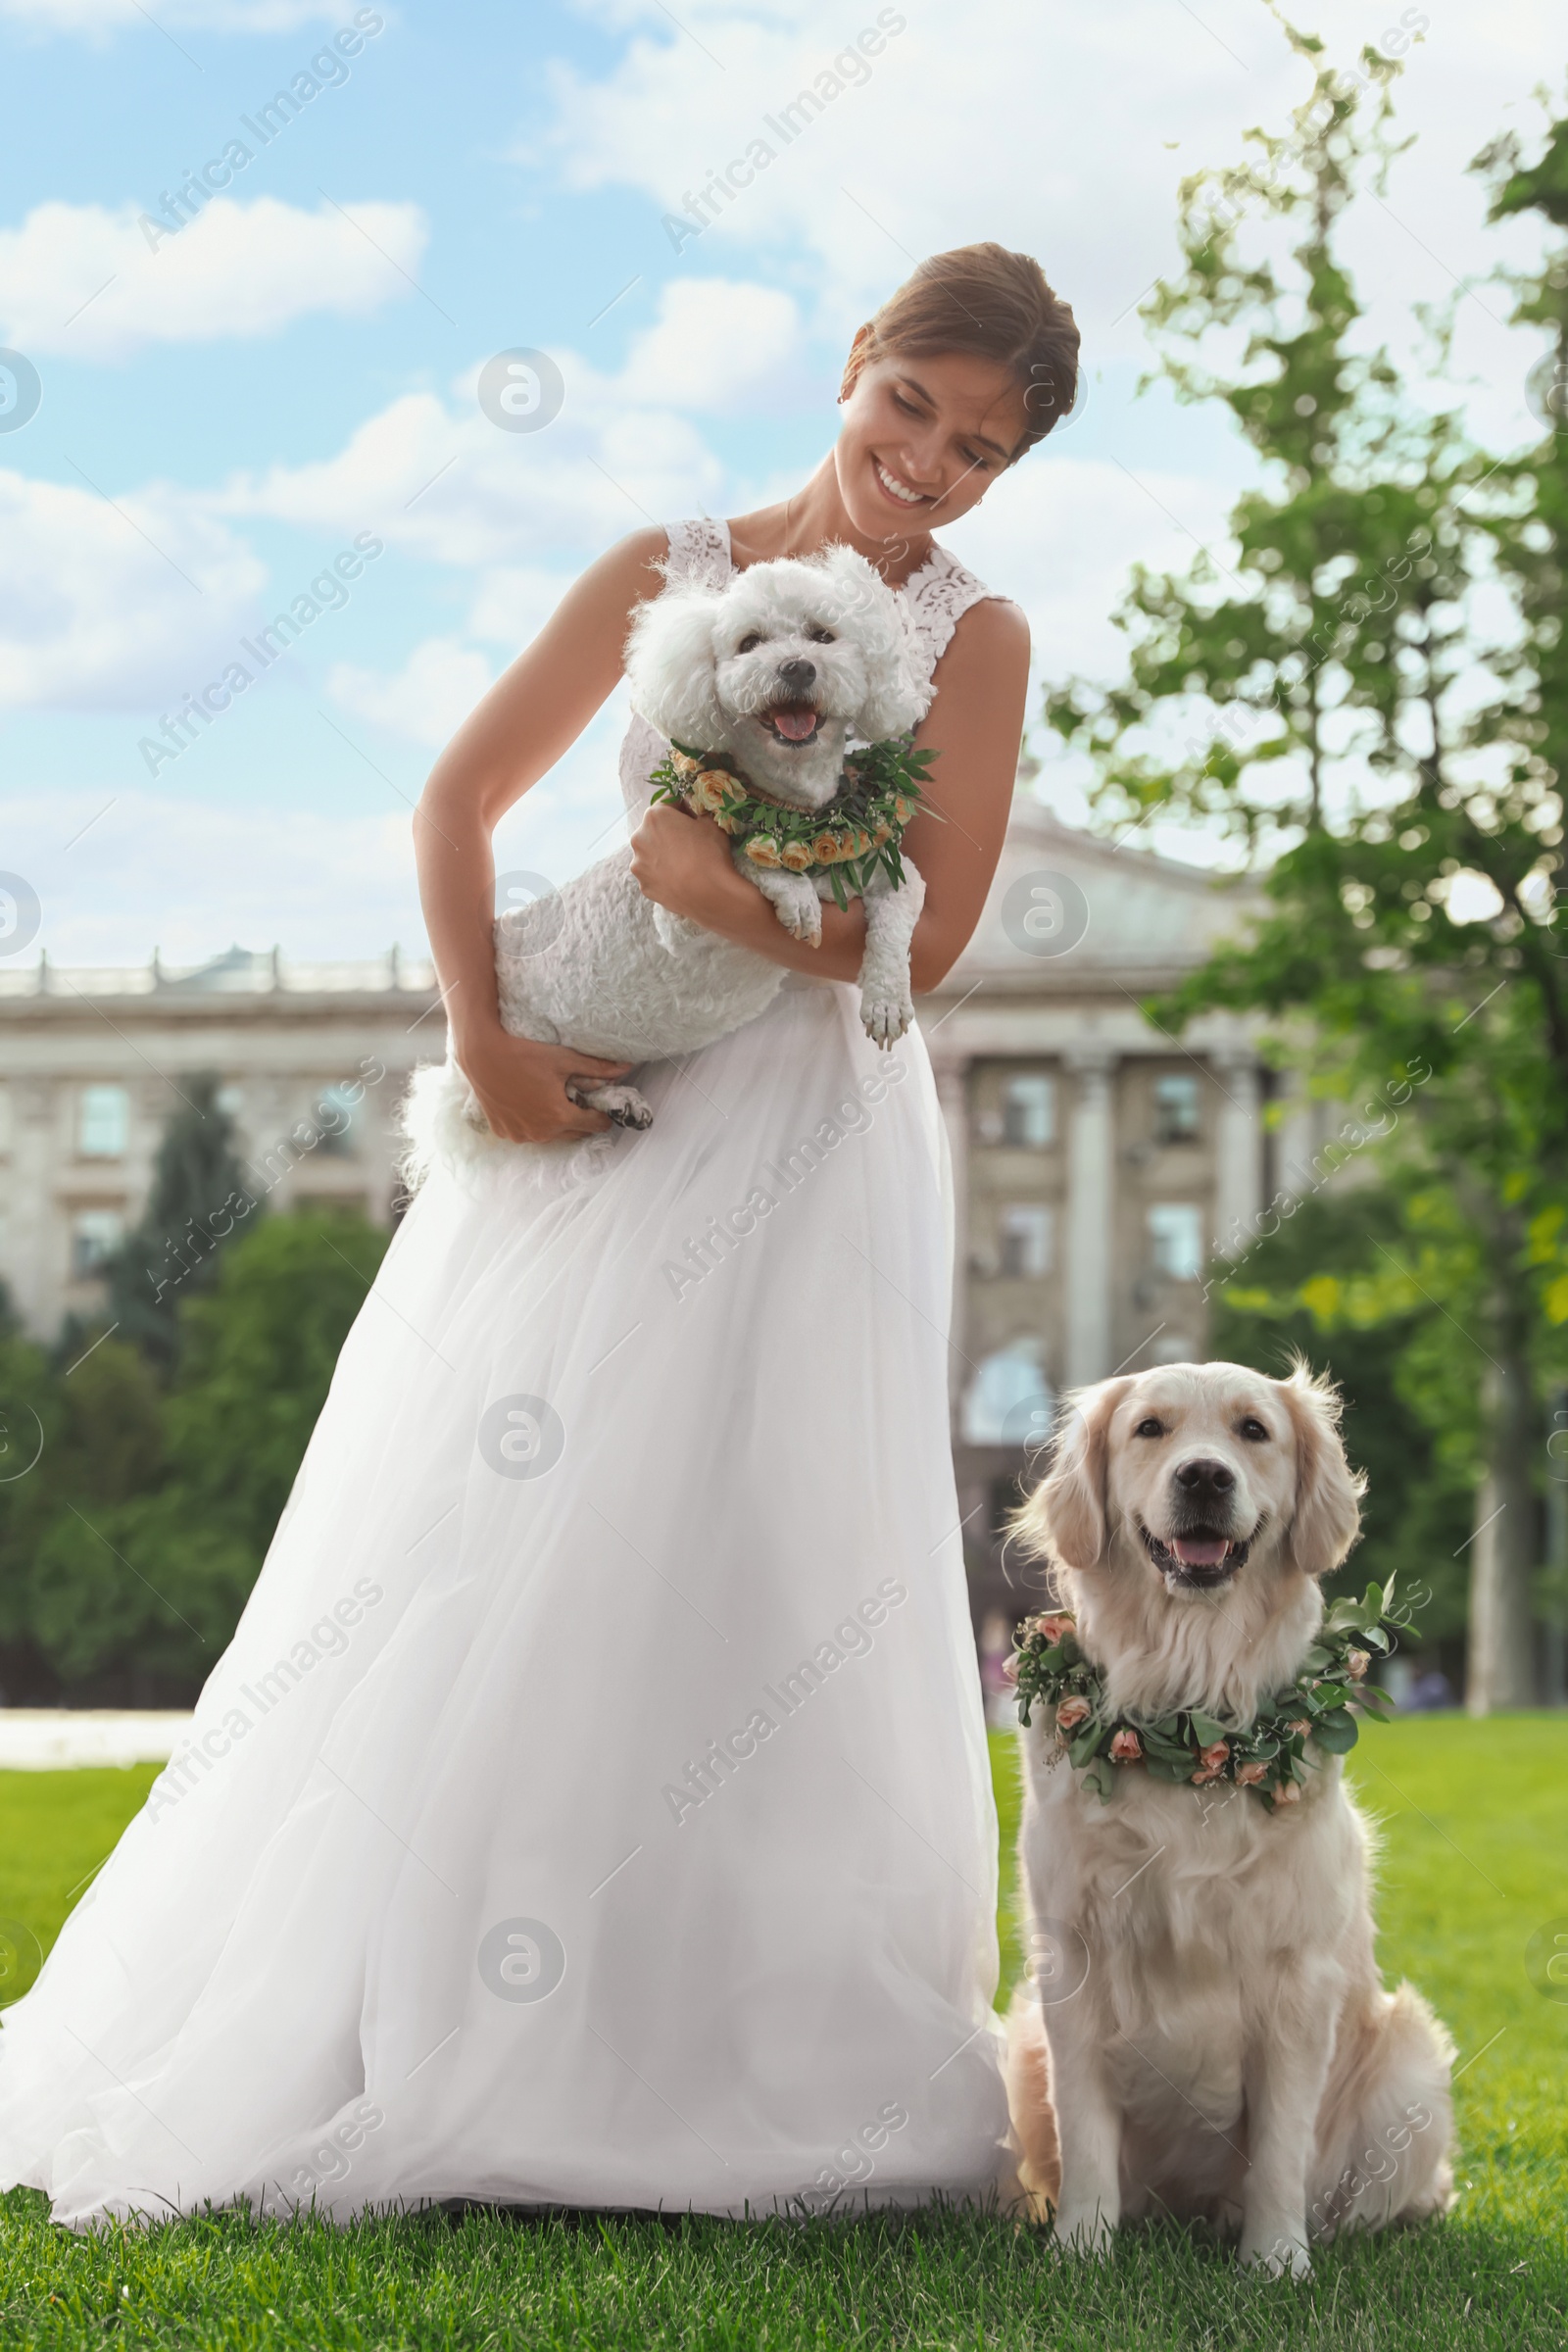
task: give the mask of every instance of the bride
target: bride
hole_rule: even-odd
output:
[[[949,1443],[946,1334],[953,1232],[944,1131],[919,1031],[879,1054],[857,1015],[863,909],[824,906],[820,947],[792,941],[710,821],[647,800],[662,744],[634,719],[620,760],[639,883],[650,899],[790,968],[771,1008],[733,1036],[642,1078],[657,1123],[631,1134],[566,1097],[566,1079],[612,1066],[502,1032],[490,954],[495,822],[571,745],[615,685],[631,614],[665,584],[848,541],[904,596],[938,692],[918,739],[941,754],[906,846],[929,890],[912,947],[916,989],[937,986],[971,936],[1002,848],[1026,703],[1027,626],[930,536],[973,508],[1073,402],[1078,333],[1032,260],[985,244],[927,260],[853,341],[836,448],[793,498],[738,518],[641,531],[595,563],[437,761],[416,826],[422,895],[457,1054],[505,1149],[419,1191],[357,1321],[253,1596],[178,1750],[0,2034],[0,2184],[41,2187],[63,2223],[228,2203],[351,2214],[447,2199],[737,2214],[983,2195],[1004,2170],[1008,2124],[994,2025],[996,1833]]]

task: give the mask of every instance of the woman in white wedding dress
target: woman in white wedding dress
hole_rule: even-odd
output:
[[[565,1096],[570,1073],[606,1066],[500,1031],[490,957],[491,827],[578,734],[612,688],[634,605],[674,578],[850,541],[903,593],[935,676],[933,802],[906,837],[929,893],[913,946],[916,988],[936,983],[974,929],[1005,828],[1027,684],[1027,628],[929,536],[972,506],[1072,403],[1078,335],[1034,263],[986,245],[928,262],[855,340],[837,448],[795,498],[739,520],[643,532],[597,563],[443,755],[421,803],[420,880],[459,1057],[508,1148],[461,1178],[437,1171],[407,1213],[355,1327],[255,1592],[179,1750],[0,2033],[0,2183],[40,2186],[64,2223],[229,2203],[351,2214],[457,2198],[543,2206],[752,2212],[984,2196],[1006,2169],[1007,2118],[994,2024],[996,1833],[950,1451],[946,1335],[953,1232],[944,1132],[919,1032],[878,1054],[857,1018],[862,910],[826,907],[820,949],[791,941],[710,822],[647,801],[662,744],[634,720],[620,769],[647,895],[792,969],[768,1012],[700,1054],[644,1072],[654,1128],[620,1132]]]

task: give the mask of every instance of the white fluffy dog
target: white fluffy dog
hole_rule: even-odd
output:
[[[664,739],[728,760],[760,792],[788,811],[823,811],[839,793],[847,749],[906,735],[928,710],[932,691],[921,675],[905,608],[858,553],[837,545],[812,558],[751,565],[722,589],[677,582],[639,609],[627,643],[626,669],[633,707]],[[664,1059],[705,1047],[761,1013],[785,979],[785,968],[652,905],[632,877],[629,848],[620,850],[555,893],[500,917],[494,929],[501,1017],[510,1033],[634,1064]],[[860,975],[862,1021],[873,1040],[890,1046],[910,1023],[909,942],[925,897],[919,873],[906,861],[901,887],[880,871],[864,884],[867,935]],[[450,1057],[446,1065],[417,1072],[405,1115],[414,1180],[437,1157],[460,1161],[495,1143],[470,1089]],[[734,862],[764,893],[792,936],[819,941],[821,901],[834,895],[829,874],[761,869],[736,842]],[[633,1084],[584,1082],[568,1091],[621,1125],[647,1127],[653,1113]]]
[[[1102,1803],[1061,1751],[1078,1711],[1058,1731],[1052,1706],[1023,1733],[1027,1792],[1018,1852],[1036,1961],[1010,2018],[1009,2090],[1030,2208],[1075,2249],[1099,2250],[1117,2224],[1163,2213],[1238,2231],[1245,2263],[1304,2274],[1312,2239],[1445,2211],[1451,2200],[1450,2039],[1412,1986],[1384,1990],[1374,1957],[1367,1828],[1343,1787],[1341,1758],[1305,1744],[1305,1785],[1278,1805],[1204,1771],[1196,1787],[1158,1780],[1135,1760],[1113,1766],[1109,1798]],[[1109,1380],[1072,1399],[1049,1475],[1019,1515],[1022,1532],[1052,1560],[1078,1646],[1103,1679],[1104,1716],[1152,1724],[1183,1707],[1242,1728],[1304,1670],[1324,1614],[1318,1580],[1343,1562],[1358,1532],[1358,1493],[1339,1442],[1335,1394],[1302,1370],[1280,1382],[1232,1364],[1184,1364]]]

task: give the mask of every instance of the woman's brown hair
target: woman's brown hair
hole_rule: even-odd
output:
[[[1080,336],[1070,307],[1053,290],[1037,261],[989,241],[928,257],[858,332],[847,363],[840,399],[848,398],[865,363],[893,356],[913,358],[955,352],[969,353],[1008,368],[1023,392],[1027,422],[1009,464],[1042,439],[1071,411],[1077,389]]]

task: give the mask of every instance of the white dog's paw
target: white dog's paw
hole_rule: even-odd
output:
[[[821,906],[814,893],[800,892],[775,901],[775,911],[780,922],[790,935],[800,941],[814,947],[820,944],[822,932]]]
[[[1311,2275],[1310,2248],[1303,2239],[1293,2233],[1278,2233],[1268,2237],[1254,2236],[1250,2231],[1244,2235],[1240,2251],[1241,2266],[1262,2277],[1275,2278],[1287,2276],[1303,2278]]]
[[[1055,2213],[1054,2225],[1054,2232],[1064,2251],[1081,2258],[1103,2256],[1109,2251],[1114,2235],[1113,2227],[1102,2208],[1064,2208]]]
[[[654,1111],[637,1088],[623,1081],[579,1087],[577,1082],[568,1080],[565,1091],[569,1099],[583,1106],[605,1111],[615,1125],[640,1131],[650,1128],[654,1122]]]
[[[888,1050],[906,1033],[913,1019],[913,1004],[907,1000],[892,1000],[868,990],[862,994],[861,1008],[862,1024],[869,1039],[880,1048]]]

